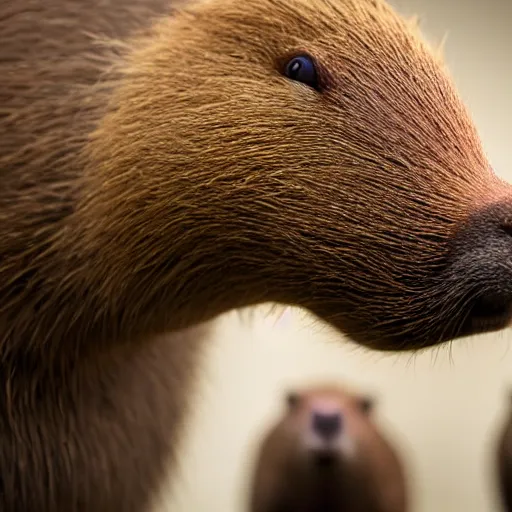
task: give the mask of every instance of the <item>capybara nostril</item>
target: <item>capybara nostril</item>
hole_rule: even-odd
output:
[[[511,298],[509,294],[503,294],[499,292],[490,292],[483,295],[476,300],[474,307],[474,313],[478,316],[494,317],[504,315],[509,311]]]
[[[312,419],[312,426],[314,431],[321,437],[325,439],[330,439],[338,435],[341,430],[342,424],[342,418],[340,412],[329,413],[313,412]]]

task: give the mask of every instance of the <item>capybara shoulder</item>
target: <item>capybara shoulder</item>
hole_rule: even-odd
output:
[[[259,449],[250,489],[250,512],[314,512],[320,510],[335,512],[406,512],[408,504],[407,484],[402,463],[396,450],[372,419],[373,399],[337,386],[316,386],[290,392],[286,398],[286,409],[282,417],[266,434]]]

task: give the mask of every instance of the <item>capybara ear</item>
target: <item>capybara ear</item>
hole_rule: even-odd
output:
[[[375,407],[377,401],[376,397],[368,395],[366,395],[362,397],[358,400],[359,406],[363,413],[368,415],[372,413]]]
[[[289,390],[285,395],[285,400],[286,404],[289,409],[293,409],[297,406],[300,401],[300,393],[294,390]]]

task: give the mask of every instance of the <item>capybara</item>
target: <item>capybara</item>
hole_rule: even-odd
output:
[[[375,399],[336,385],[319,385],[289,392],[286,396],[286,410],[264,435],[259,447],[251,480],[249,499],[250,503],[249,512],[404,512],[408,511],[408,491],[404,468],[397,451],[376,424],[372,415]]]
[[[503,422],[498,432],[496,448],[496,472],[498,496],[505,512],[512,512],[512,403],[508,403],[503,416]],[[512,402],[512,393],[509,397],[509,402]]]
[[[512,292],[511,187],[497,178],[485,156],[476,130],[437,51],[424,42],[415,24],[404,20],[382,0],[209,0],[174,3],[170,0],[3,0],[0,6],[0,363],[3,392],[0,404],[0,509],[7,512],[148,511],[167,471],[172,469],[203,346],[209,338],[210,321],[226,311],[267,302],[303,307],[356,342],[380,350],[415,350],[474,333],[502,329],[509,323]]]

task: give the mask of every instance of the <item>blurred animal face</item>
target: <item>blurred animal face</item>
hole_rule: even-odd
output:
[[[271,300],[303,306],[363,344],[385,350],[420,348],[471,333],[501,328],[509,322],[512,293],[511,189],[495,177],[483,153],[478,136],[441,63],[421,41],[413,27],[403,21],[381,0],[213,0],[195,5],[161,26],[151,45],[135,53],[127,87],[120,87],[119,106],[103,127],[123,169],[112,168],[123,190],[139,190],[136,198],[128,197],[113,186],[109,204],[124,214],[118,225],[111,215],[107,221],[117,228],[116,240],[137,235],[123,228],[127,202],[139,216],[142,203],[153,230],[144,232],[144,244],[154,235],[160,247],[174,244],[178,235],[190,261],[194,261],[194,247],[215,246],[225,288],[236,294],[235,277],[246,276],[240,302]],[[164,267],[168,254],[149,252],[154,266]],[[209,288],[205,259],[200,257],[204,289]],[[171,189],[177,201],[162,200]],[[180,219],[180,231],[171,223]]]
[[[358,430],[372,428],[370,415],[374,404],[372,397],[342,392],[338,389],[328,388],[312,388],[308,390],[290,392],[286,397],[287,415],[283,421],[282,427],[288,430],[288,436],[299,448],[300,454],[319,463],[333,463],[341,458],[350,459],[356,456],[358,448],[357,443],[359,437]]]

